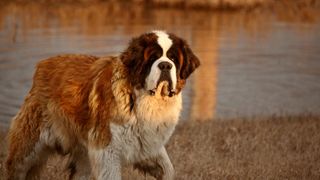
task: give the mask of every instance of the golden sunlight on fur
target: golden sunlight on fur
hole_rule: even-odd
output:
[[[90,177],[97,179],[121,179],[121,168],[125,165],[133,165],[141,171],[149,174],[158,179],[174,179],[173,167],[164,146],[172,134],[178,121],[182,105],[181,91],[189,75],[201,64],[185,42],[173,34],[169,34],[161,31],[154,31],[133,39],[126,50],[118,57],[98,57],[86,55],[66,55],[53,57],[39,62],[33,80],[33,85],[20,110],[13,120],[9,132],[9,144],[6,165],[8,179],[26,179],[38,177],[40,169],[46,162],[49,156],[55,152],[68,158],[66,168],[69,173],[69,179],[86,179]],[[146,88],[156,86],[153,90]]]

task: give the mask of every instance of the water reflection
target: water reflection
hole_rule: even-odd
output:
[[[125,48],[131,37],[155,29],[165,29],[184,37],[189,43],[201,60],[202,65],[193,76],[184,92],[184,108],[182,119],[192,119],[205,120],[217,117],[222,118],[239,116],[266,115],[280,112],[299,113],[306,111],[319,113],[320,101],[319,73],[320,63],[317,59],[320,55],[319,42],[319,12],[317,7],[304,7],[297,12],[295,7],[280,5],[261,9],[224,12],[170,9],[155,9],[129,4],[116,3],[47,5],[32,3],[27,4],[10,4],[0,7],[0,120],[2,124],[6,125],[11,117],[15,114],[30,86],[35,63],[41,59],[58,54],[67,53],[85,53],[97,55],[117,54]]]
[[[212,119],[214,116],[216,108],[216,97],[217,75],[217,60],[218,30],[204,31],[206,30],[201,31],[199,30],[194,32],[194,37],[198,37],[193,42],[194,47],[196,47],[195,52],[196,50],[198,55],[201,60],[201,67],[195,72],[194,76],[194,80],[192,88],[193,92],[191,108],[190,117],[192,119],[205,120]],[[203,34],[209,35],[204,37]]]

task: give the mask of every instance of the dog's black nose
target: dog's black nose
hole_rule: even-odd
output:
[[[172,64],[168,62],[162,62],[158,64],[158,66],[160,69],[161,70],[170,70],[172,68]]]

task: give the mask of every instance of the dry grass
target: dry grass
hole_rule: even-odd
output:
[[[320,179],[320,116],[315,116],[307,115],[296,117],[282,117],[256,118],[244,120],[232,120],[222,121],[222,120],[203,122],[188,121],[179,125],[176,130],[168,145],[168,151],[177,172],[177,179],[248,179]],[[56,157],[50,161],[42,176],[46,179],[61,179],[64,175],[61,171],[61,158]],[[137,172],[130,169],[126,169],[124,175],[124,179],[141,179]],[[2,163],[5,155],[4,140],[0,142],[1,147],[0,160]],[[4,132],[0,138],[4,139]],[[59,163],[59,168],[56,167],[58,161]]]
[[[320,129],[320,118],[310,117],[305,117],[275,117],[263,119],[257,118],[254,120],[242,120],[224,121],[208,122],[204,124],[194,122],[178,128],[176,136],[173,137],[169,145],[169,151],[172,152],[172,158],[181,179],[204,179],[295,179],[320,179],[320,134],[318,133]],[[176,155],[174,152],[180,152]]]

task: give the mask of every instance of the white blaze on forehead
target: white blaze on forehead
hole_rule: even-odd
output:
[[[158,37],[157,41],[158,43],[161,47],[163,51],[163,55],[161,56],[166,56],[166,53],[172,45],[173,43],[171,39],[170,39],[168,34],[166,32],[162,31],[153,31],[153,33],[155,33]]]

